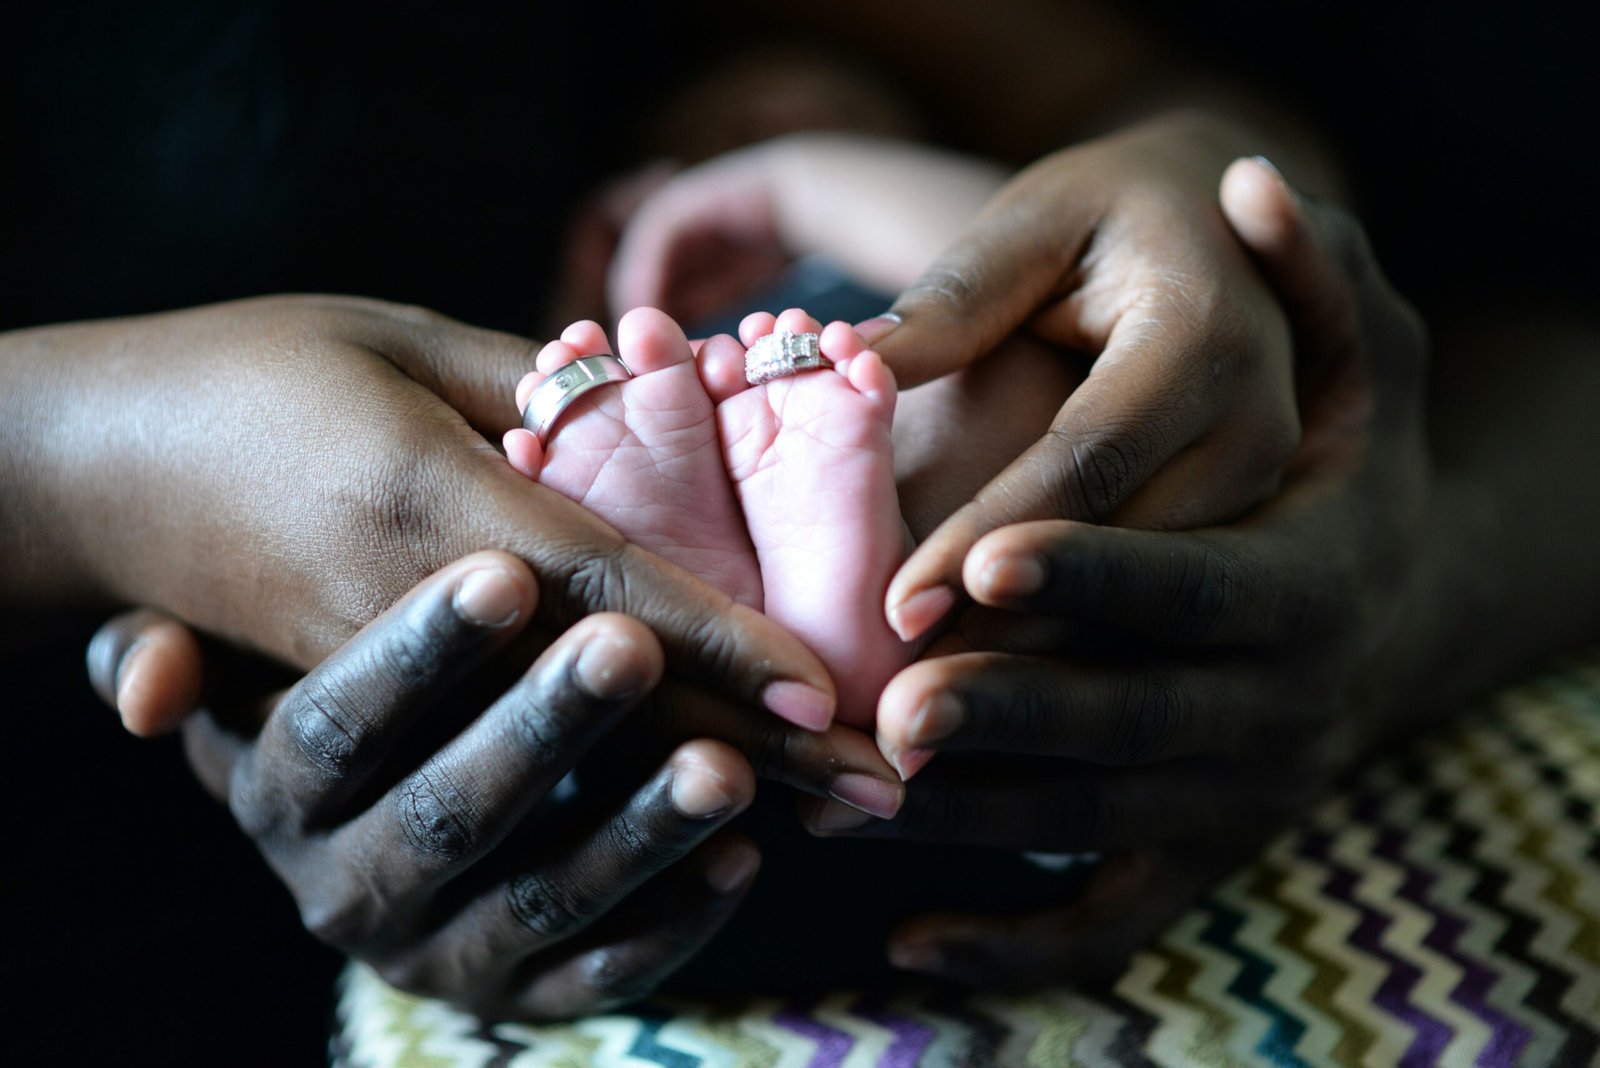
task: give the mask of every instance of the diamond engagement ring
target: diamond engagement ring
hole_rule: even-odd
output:
[[[558,418],[572,403],[591,390],[607,384],[623,382],[634,377],[623,362],[614,355],[582,357],[556,370],[535,388],[524,411],[523,426],[537,435],[541,445],[545,444]]]
[[[808,370],[832,367],[832,363],[820,354],[820,335],[816,333],[797,334],[784,330],[761,337],[748,349],[745,360],[745,376],[748,383],[753,386]]]

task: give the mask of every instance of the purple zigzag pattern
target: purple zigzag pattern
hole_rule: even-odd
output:
[[[1487,1000],[1488,993],[1499,979],[1499,973],[1457,946],[1458,940],[1467,927],[1467,921],[1434,900],[1432,891],[1437,877],[1409,862],[1404,855],[1405,833],[1382,821],[1374,851],[1405,872],[1398,895],[1434,917],[1434,922],[1422,942],[1463,969],[1463,977],[1450,994],[1451,1000],[1467,1009],[1491,1027],[1491,1039],[1479,1056],[1484,1064],[1512,1064],[1533,1038],[1531,1029],[1494,1008]]]
[[[936,1037],[936,1030],[910,1017],[891,1012],[887,1005],[887,997],[882,994],[868,994],[859,999],[850,1009],[854,1014],[894,1034],[894,1041],[879,1060],[879,1068],[915,1068],[923,1053]]]
[[[817,1048],[808,1064],[808,1068],[837,1068],[848,1054],[855,1041],[849,1034],[821,1023],[810,1013],[815,1003],[791,1003],[795,1007],[781,1009],[773,1015],[774,1022],[816,1043]]]
[[[1321,889],[1331,897],[1344,903],[1359,914],[1361,919],[1349,939],[1352,944],[1388,965],[1388,970],[1373,998],[1380,1007],[1412,1027],[1416,1035],[1400,1064],[1420,1068],[1437,1064],[1439,1056],[1454,1033],[1449,1026],[1426,1013],[1413,1003],[1410,996],[1421,974],[1420,969],[1382,946],[1382,935],[1390,925],[1390,919],[1360,900],[1354,892],[1360,875],[1332,857],[1330,835],[1320,831],[1309,831],[1302,836],[1299,852],[1325,866],[1331,872]]]

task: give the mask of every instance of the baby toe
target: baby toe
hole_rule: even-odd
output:
[[[634,374],[643,374],[692,361],[694,356],[687,337],[675,320],[655,308],[637,308],[627,313],[618,324],[618,344],[623,361]]]
[[[611,354],[611,349],[604,330],[598,323],[592,320],[581,320],[570,325],[562,332],[560,340],[571,346],[578,355],[594,355]]]
[[[754,344],[756,340],[773,332],[776,326],[776,317],[770,313],[762,311],[752,313],[741,320],[739,327],[739,337],[743,344],[747,346]]]
[[[779,315],[776,320],[776,329],[788,331],[795,334],[808,333],[820,333],[823,325],[816,319],[800,308],[789,308]]]

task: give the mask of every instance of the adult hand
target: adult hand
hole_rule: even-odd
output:
[[[1019,330],[1055,347],[1065,358],[1091,362],[1086,380],[1067,398],[1048,432],[922,543],[890,585],[886,605],[890,621],[907,641],[924,633],[955,604],[963,563],[979,537],[1006,524],[1057,518],[1165,529],[1190,528],[1233,518],[1274,493],[1299,439],[1292,350],[1282,309],[1227,226],[1216,204],[1216,185],[1227,162],[1254,144],[1254,135],[1221,120],[1184,112],[1052,155],[1022,171],[991,202],[971,227],[902,294],[888,318],[860,328],[908,387],[973,364]]]
[[[964,561],[964,589],[981,605],[922,660],[893,680],[879,708],[880,743],[909,775],[936,749],[941,754],[912,785],[899,818],[869,825],[835,806],[813,805],[808,816],[817,830],[1057,851],[1117,852],[1080,900],[1060,908],[1020,917],[932,916],[913,920],[897,933],[890,955],[903,966],[975,981],[1060,979],[1113,969],[1217,877],[1249,856],[1362,752],[1387,734],[1416,726],[1422,707],[1407,659],[1419,648],[1414,620],[1429,602],[1422,533],[1431,477],[1423,433],[1422,390],[1427,343],[1418,316],[1384,281],[1357,226],[1345,216],[1297,202],[1273,172],[1244,160],[1228,171],[1221,195],[1230,222],[1260,262],[1290,312],[1306,373],[1305,435],[1281,495],[1236,524],[1184,533],[1116,529],[1060,519],[1007,526],[980,539]]]
[[[655,306],[684,321],[720,313],[774,280],[793,260],[805,255],[825,255],[859,282],[897,292],[966,225],[1003,182],[1003,171],[977,159],[885,139],[835,133],[811,133],[786,136],[732,152],[672,176],[634,204],[609,267],[609,301],[618,314],[636,306]]]
[[[263,698],[218,679],[206,714],[184,724],[190,757],[207,788],[224,800],[294,894],[308,928],[406,990],[442,997],[491,1017],[557,1017],[597,1011],[644,995],[708,940],[737,906],[760,861],[753,843],[720,827],[749,803],[755,787],[751,764],[727,744],[705,739],[635,750],[636,777],[607,757],[591,782],[580,765],[578,798],[563,803],[556,785],[607,736],[638,737],[639,706],[662,678],[663,652],[646,627],[622,615],[591,615],[555,639],[524,672],[512,646],[526,640],[537,591],[526,565],[503,553],[478,553],[425,580],[292,687]],[[98,638],[90,669],[97,685],[138,703],[175,666],[192,669],[204,659],[188,634],[147,614],[115,620]],[[821,736],[794,729],[762,754],[772,760],[823,762],[826,755],[803,747]]]
[[[531,358],[524,339],[467,327],[426,311],[352,298],[279,296],[164,315],[30,330],[0,336],[0,375],[11,386],[0,405],[7,427],[6,460],[17,459],[16,506],[0,524],[0,544],[11,562],[0,585],[10,603],[90,608],[119,603],[146,604],[212,633],[305,669],[315,664],[424,576],[471,550],[500,547],[530,562],[545,587],[541,619],[555,628],[591,612],[616,609],[642,621],[663,641],[674,672],[701,680],[732,699],[759,703],[806,726],[824,727],[832,713],[833,687],[823,667],[802,644],[767,619],[638,548],[576,504],[517,475],[488,442],[518,422],[511,391]]]

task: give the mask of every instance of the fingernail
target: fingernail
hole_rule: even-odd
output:
[[[916,593],[888,612],[888,623],[904,643],[916,640],[943,617],[955,603],[955,594],[948,586],[935,586]]]
[[[791,681],[780,681],[768,685],[762,695],[763,704],[772,712],[796,725],[809,730],[820,731],[827,729],[832,721],[834,713],[834,700],[822,691],[803,683]]]
[[[890,943],[887,955],[892,966],[903,970],[925,972],[933,972],[941,969],[941,956],[936,944],[923,941],[895,941]]]
[[[1003,601],[1019,599],[1037,593],[1044,586],[1047,574],[1043,561],[1033,554],[1001,556],[989,565],[982,574],[984,596],[990,599]]]
[[[130,682],[137,673],[137,663],[143,651],[145,640],[141,638],[128,647],[117,664],[113,679],[113,694],[114,704],[120,716],[123,711],[127,693],[131,687]]]
[[[453,599],[453,607],[460,618],[475,625],[487,628],[502,627],[514,622],[520,614],[522,603],[521,594],[513,577],[505,568],[487,567],[472,571],[461,580]]]
[[[815,833],[824,834],[857,829],[867,824],[873,817],[869,814],[836,800],[830,800],[822,804],[811,822],[811,828]]]
[[[722,814],[732,808],[735,802],[726,784],[720,777],[701,767],[678,768],[673,772],[670,788],[670,798],[675,809],[684,816],[693,819],[705,819]]]
[[[934,751],[927,749],[910,749],[893,755],[890,759],[891,763],[899,773],[903,782],[907,782],[925,766],[934,757]]]
[[[902,784],[889,782],[861,773],[845,773],[834,778],[829,785],[829,793],[835,799],[865,814],[884,819],[891,819],[897,814],[903,801],[904,792]]]
[[[706,881],[712,890],[723,895],[737,891],[750,882],[759,866],[760,857],[756,850],[745,846],[739,846],[726,849],[709,863],[705,871]]]
[[[907,740],[919,747],[945,739],[959,729],[966,717],[964,705],[957,697],[947,692],[940,692],[931,696],[923,702],[913,715],[907,731]]]
[[[903,321],[900,315],[892,312],[888,312],[854,325],[855,331],[870,345],[875,343],[901,325]]]
[[[635,692],[646,685],[648,669],[646,661],[633,641],[612,635],[604,635],[590,640],[582,648],[572,670],[579,685],[592,696],[614,701]]]
[[[1278,167],[1269,159],[1263,155],[1253,155],[1251,159],[1263,167],[1282,180],[1283,176]]]

